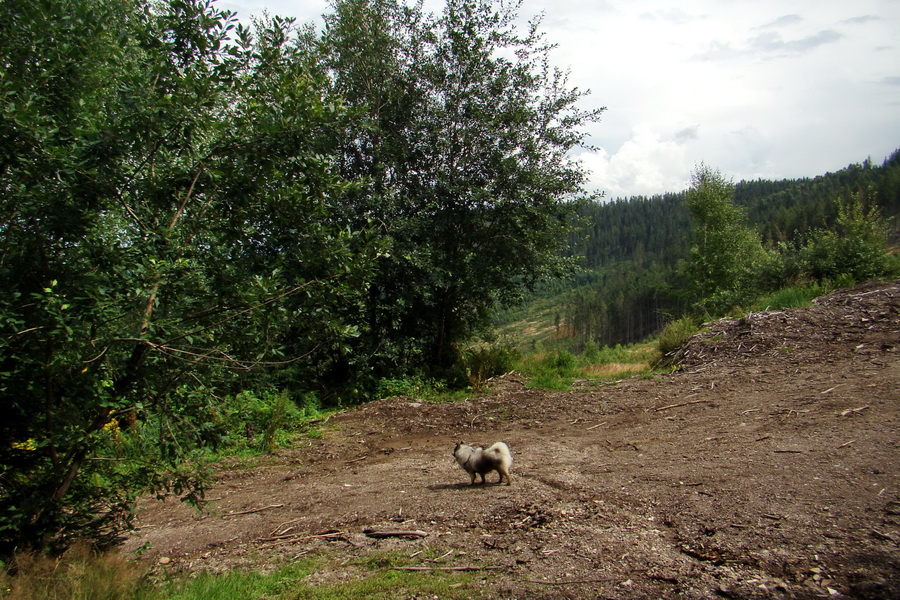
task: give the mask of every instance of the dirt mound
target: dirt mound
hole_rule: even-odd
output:
[[[856,352],[876,352],[894,349],[900,291],[900,285],[895,283],[873,283],[858,288],[839,290],[814,300],[812,307],[778,311],[768,311],[752,313],[738,319],[723,319],[704,325],[704,332],[695,336],[675,354],[675,362],[684,370],[745,358],[797,355],[813,360],[829,359],[829,351],[840,353],[849,345],[853,345]]]
[[[832,293],[808,308],[761,313],[713,322],[682,349],[679,372],[607,383],[580,381],[570,393],[527,389],[516,374],[496,380],[489,395],[452,404],[433,404],[410,398],[385,399],[342,414],[327,422],[325,435],[251,467],[242,464],[223,471],[210,494],[215,512],[199,515],[176,503],[146,502],[139,514],[141,530],[125,544],[129,551],[149,542],[145,560],[170,559],[170,568],[215,570],[269,564],[310,551],[320,551],[350,564],[378,549],[405,553],[430,566],[484,568],[486,594],[506,598],[900,598],[900,427],[897,344],[900,337],[900,281]],[[451,452],[457,440],[486,444],[503,439],[513,451],[512,486],[468,486],[468,476],[452,461]],[[410,536],[370,537],[371,530],[421,532]],[[321,573],[322,581],[347,574]]]

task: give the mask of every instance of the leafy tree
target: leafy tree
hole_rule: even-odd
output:
[[[773,259],[763,247],[757,233],[745,224],[743,211],[732,203],[733,184],[722,176],[720,172],[702,164],[693,172],[691,188],[687,191],[687,204],[694,222],[689,256],[683,268],[693,297],[701,309],[712,314],[720,314],[737,304],[753,298],[761,290],[758,276],[764,265]]]
[[[887,275],[890,269],[887,252],[889,224],[881,216],[877,207],[872,204],[866,207],[860,194],[848,200],[837,202],[838,216],[834,227],[829,229],[822,228],[814,230],[800,250],[801,263],[812,277],[819,280],[836,280],[842,277],[848,277],[854,281],[862,281]]]
[[[568,86],[565,75],[549,66],[547,45],[536,21],[521,35],[515,27],[517,6],[485,0],[449,0],[441,15],[432,15],[394,0],[336,0],[333,13],[327,17],[322,56],[337,92],[368,118],[368,128],[350,130],[344,140],[341,162],[345,177],[369,181],[348,206],[349,218],[366,216],[379,224],[391,242],[391,254],[380,261],[360,321],[361,336],[357,355],[372,357],[373,376],[390,369],[452,364],[458,357],[459,345],[487,322],[493,306],[516,300],[523,289],[564,266],[559,252],[586,175],[568,153],[583,142],[582,125],[599,117],[600,111],[580,112],[574,103],[585,94]]]
[[[0,546],[43,545],[82,532],[115,534],[126,522],[134,495],[146,487],[198,500],[202,494],[200,475],[186,460],[215,437],[218,397],[237,383],[236,376],[265,364],[293,362],[314,371],[319,356],[337,351],[353,332],[334,308],[356,302],[378,248],[377,240],[360,230],[336,225],[331,213],[352,186],[336,173],[331,162],[337,132],[346,129],[347,116],[340,104],[322,95],[323,84],[301,61],[303,43],[288,20],[273,19],[252,30],[236,25],[232,15],[203,0],[44,0],[0,3],[0,343],[0,391],[5,412],[0,437]]]

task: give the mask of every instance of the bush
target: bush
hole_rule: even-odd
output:
[[[398,378],[382,378],[377,384],[375,393],[377,398],[403,397],[422,398],[435,395],[443,391],[444,387],[442,384],[434,380],[421,377],[417,375]]]
[[[888,275],[891,270],[888,255],[887,239],[889,228],[886,220],[882,218],[876,206],[866,209],[858,196],[839,203],[837,220],[833,230],[819,229],[812,233],[800,251],[801,260],[807,273],[819,281],[834,281],[839,278],[854,283]]]
[[[226,400],[222,417],[224,422],[225,438],[229,445],[235,447],[245,446],[267,452],[273,452],[278,445],[276,438],[282,430],[300,422],[305,417],[312,417],[319,407],[313,395],[304,396],[305,403],[302,411],[288,396],[286,392],[265,391],[258,393],[250,391],[244,391]],[[214,430],[217,424],[207,423],[207,427]]]
[[[520,358],[518,352],[510,345],[497,343],[468,350],[463,356],[464,365],[470,385],[475,389],[480,389],[484,382],[493,377],[505,374],[513,370],[516,362]]]
[[[692,317],[687,316],[666,325],[659,337],[658,341],[659,351],[664,357],[680,347],[693,335],[699,330]]]

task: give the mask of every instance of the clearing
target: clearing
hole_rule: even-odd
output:
[[[333,583],[354,575],[353,564],[377,551],[404,554],[423,567],[483,569],[485,595],[503,598],[900,598],[900,360],[900,280],[834,292],[806,308],[765,312],[710,323],[679,352],[680,368],[671,373],[612,382],[579,381],[568,393],[529,389],[515,373],[495,380],[485,397],[438,405],[409,398],[383,399],[337,415],[323,426],[324,434],[249,465],[240,462],[222,469],[209,492],[212,510],[201,515],[176,501],[142,503],[138,516],[139,531],[124,543],[126,552],[150,543],[142,558],[173,570],[264,568],[308,552],[322,553],[343,566],[313,576]],[[468,486],[469,478],[453,461],[451,452],[457,440],[486,445],[503,439],[514,455],[511,486]],[[363,531],[424,533],[416,536],[371,538]]]

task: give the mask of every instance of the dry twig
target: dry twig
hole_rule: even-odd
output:
[[[710,402],[710,400],[702,399],[703,400],[698,400],[680,403],[665,406],[654,409],[658,412],[666,410],[695,404],[704,403]]]
[[[275,508],[280,508],[284,506],[284,504],[275,504],[259,508],[236,512],[231,512],[223,516],[228,517],[256,513]]]

